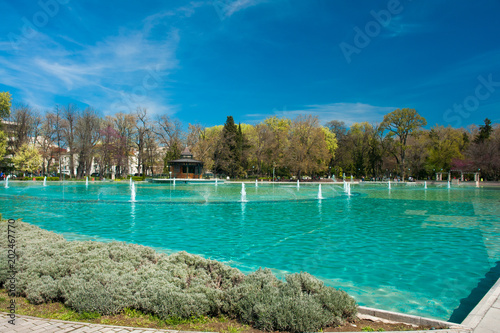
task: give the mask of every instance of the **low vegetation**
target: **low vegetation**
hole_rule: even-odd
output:
[[[227,317],[261,330],[272,331],[276,330],[293,332],[316,331],[332,325],[338,325],[355,319],[357,308],[355,301],[344,292],[327,286],[307,273],[293,274],[286,277],[285,281],[279,280],[267,269],[261,269],[246,276],[236,269],[218,262],[183,252],[168,256],[147,247],[116,242],[110,243],[67,241],[61,236],[29,224],[16,221],[16,295],[24,297],[32,304],[60,302],[82,316],[100,316],[139,313],[149,315],[171,322],[180,322],[193,318],[209,318]],[[4,287],[8,278],[8,259],[3,255],[0,259],[0,286]],[[7,225],[5,221],[0,223],[0,246],[3,252],[7,253]]]

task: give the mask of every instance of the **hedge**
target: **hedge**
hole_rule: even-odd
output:
[[[43,176],[39,177],[23,177],[9,178],[11,180],[16,180],[31,181],[35,178],[36,181],[43,181],[45,177]],[[60,180],[59,177],[47,177],[46,180],[49,181],[58,181]]]
[[[156,315],[163,319],[176,318],[188,318],[194,316],[216,316],[223,314],[262,330],[299,332],[320,330],[331,325],[338,325],[354,319],[357,312],[357,304],[347,293],[324,285],[321,281],[306,273],[299,273],[286,276],[285,281],[280,280],[268,269],[260,269],[246,276],[238,270],[216,261],[183,252],[170,255],[161,254],[148,247],[117,242],[105,243],[90,241],[67,241],[62,236],[16,220],[16,294],[25,297],[33,304],[61,302],[79,312],[95,312],[105,315],[117,314],[128,308]],[[0,256],[0,286],[6,287],[8,276],[7,256]],[[7,253],[7,222],[3,220],[0,224],[0,245],[3,253]]]

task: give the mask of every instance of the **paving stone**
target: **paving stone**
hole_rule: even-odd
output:
[[[483,319],[479,324],[474,331],[474,333],[485,333],[494,332],[498,333],[500,330],[500,309],[494,308],[490,308],[487,312]]]
[[[492,307],[500,309],[500,297],[498,297]]]
[[[103,333],[111,331],[114,329],[110,327],[105,327],[99,331]]]

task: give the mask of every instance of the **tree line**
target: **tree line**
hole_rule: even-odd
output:
[[[219,175],[234,178],[257,177],[303,178],[334,177],[339,178],[345,175],[368,179],[400,176],[404,179],[410,176],[421,179],[433,178],[435,173],[452,169],[471,171],[479,170],[486,179],[496,180],[500,179],[500,127],[486,119],[483,125],[457,129],[438,125],[424,129],[428,122],[413,109],[398,109],[386,115],[380,125],[361,122],[349,125],[335,119],[322,126],[316,116],[300,115],[293,119],[272,116],[255,125],[236,123],[232,116],[228,116],[224,125],[205,127],[199,124],[189,124],[186,130],[180,121],[166,115],[151,115],[146,108],[137,108],[134,112],[102,117],[93,107],[81,109],[72,104],[58,106],[42,114],[26,104],[4,109],[2,117],[16,126],[3,126],[6,133],[0,132],[0,153],[13,157],[2,159],[2,170],[6,170],[14,163],[19,171],[39,170],[45,175],[59,168],[58,162],[63,154],[69,157],[70,170],[77,170],[71,177],[81,178],[91,173],[92,163],[98,164],[101,175],[111,172],[113,166],[117,177],[126,177],[131,163],[144,175],[168,173],[168,161],[179,158],[183,148],[188,145],[195,158],[204,162],[204,169]],[[25,161],[38,154],[41,161],[33,169]]]
[[[92,163],[97,164],[102,174],[110,173],[113,166],[118,177],[126,177],[129,170],[129,164],[133,162],[143,174],[154,171],[162,170],[164,161],[168,160],[172,155],[179,155],[182,137],[181,123],[164,115],[152,117],[145,108],[138,108],[133,114],[118,113],[112,116],[103,117],[93,108],[89,107],[81,109],[71,103],[65,106],[57,106],[52,110],[42,114],[27,105],[21,105],[13,108],[3,127],[9,140],[5,143],[7,153],[13,156],[11,160],[3,158],[3,169],[16,160],[17,153],[25,151],[30,147],[36,147],[42,159],[42,163],[38,167],[44,175],[58,169],[61,156],[65,155],[69,157],[70,177],[81,178],[91,173]],[[34,172],[25,167],[18,170]]]

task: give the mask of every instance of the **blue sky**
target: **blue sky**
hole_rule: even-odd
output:
[[[373,124],[382,121],[384,114],[403,107],[414,108],[428,120],[429,126],[437,124],[458,127],[482,123],[486,117],[500,123],[500,1],[486,0],[476,3],[465,1],[429,1],[405,0],[373,1],[295,0],[125,1],[17,0],[0,2],[0,91],[10,91],[15,103],[27,103],[43,112],[58,104],[75,103],[81,107],[93,106],[104,115],[133,111],[139,106],[146,107],[153,114],[168,114],[186,123],[198,123],[208,126],[224,123],[227,115],[233,115],[237,122],[256,123],[272,115],[292,117],[310,113],[318,116],[323,123],[336,119],[348,123],[367,121]]]

